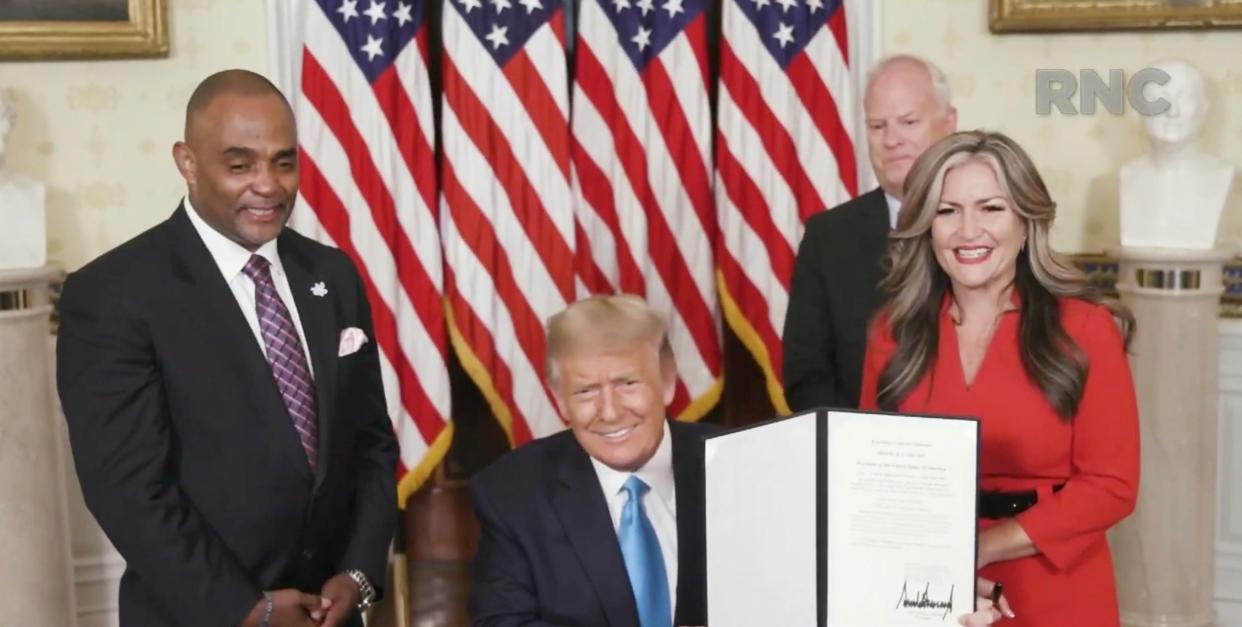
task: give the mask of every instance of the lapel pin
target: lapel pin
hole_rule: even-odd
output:
[[[323,297],[327,295],[328,291],[323,281],[320,281],[313,284],[310,291],[315,296],[319,297]]]

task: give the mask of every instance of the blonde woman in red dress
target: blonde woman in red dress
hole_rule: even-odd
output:
[[[913,166],[889,252],[889,271],[883,284],[890,298],[873,324],[865,361],[861,399],[862,408],[912,413],[974,416],[981,420],[979,556],[982,595],[993,582],[1002,582],[1013,616],[1001,624],[1037,627],[1109,627],[1119,625],[1114,575],[1106,531],[1134,510],[1139,480],[1139,434],[1136,402],[1126,352],[1134,318],[1121,304],[1104,298],[1086,282],[1085,276],[1050,248],[1049,239],[1056,206],[1028,156],[1015,142],[1001,134],[976,131],[952,134],[927,150]]]

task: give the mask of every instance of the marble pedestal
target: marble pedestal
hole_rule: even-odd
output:
[[[1223,291],[1222,268],[1232,251],[1125,248],[1117,253],[1120,263],[1117,287],[1122,299],[1133,311],[1138,324],[1130,361],[1137,392],[1142,438],[1142,472],[1138,504],[1133,515],[1120,523],[1111,534],[1122,622],[1127,627],[1210,627],[1214,622],[1214,547],[1216,507],[1217,414],[1219,353],[1218,332],[1219,300]]]
[[[47,266],[33,269],[0,271],[0,563],[0,611],[4,625],[70,626],[75,624],[70,570],[67,521],[61,469],[59,427],[53,407],[49,347],[50,314],[48,282],[60,273],[57,268]]]

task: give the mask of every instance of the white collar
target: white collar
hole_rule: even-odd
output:
[[[182,201],[191,222],[226,280],[231,281],[242,271],[252,254],[256,254],[265,258],[270,263],[274,278],[284,274],[277,246],[277,237],[263,244],[253,253],[235,242],[231,240],[206,223],[198,213],[187,196]]]
[[[898,216],[901,207],[902,201],[894,196],[885,191],[884,194],[889,214],[889,220],[890,228],[895,229],[897,224]]]
[[[617,470],[591,457],[591,461],[607,498],[611,499],[621,491],[625,483],[631,475],[638,476],[675,514],[675,486],[673,474],[671,432],[667,421],[665,419],[661,441],[652,457],[635,472],[631,473]]]

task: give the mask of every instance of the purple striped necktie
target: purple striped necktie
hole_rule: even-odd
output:
[[[318,438],[317,429],[317,411],[313,383],[301,342],[289,311],[277,293],[270,271],[270,262],[261,256],[252,255],[242,271],[254,281],[257,313],[262,337],[267,349],[266,358],[313,472],[316,466]]]

